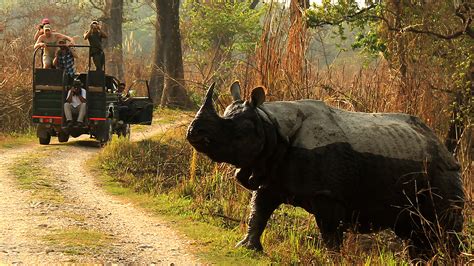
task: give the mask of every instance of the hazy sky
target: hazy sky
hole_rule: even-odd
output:
[[[313,3],[320,4],[322,0],[310,0],[311,5]],[[288,4],[290,4],[288,3],[292,0],[279,0],[282,2],[286,2]],[[357,0],[357,2],[361,4],[365,2],[364,0]],[[268,0],[264,1],[266,2],[270,1]]]

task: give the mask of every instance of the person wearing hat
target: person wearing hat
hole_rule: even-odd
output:
[[[61,33],[53,32],[50,25],[48,24],[43,26],[44,34],[39,37],[34,46],[34,49],[40,48],[40,47],[44,49],[43,58],[43,68],[51,68],[56,51],[58,47],[48,47],[48,45],[56,45],[59,40],[65,39],[69,41],[71,45],[74,45],[74,40],[70,37]]]
[[[102,39],[107,38],[107,35],[102,31],[98,21],[94,20],[95,21],[92,21],[90,25],[90,29],[84,33],[84,39],[89,41],[90,46],[90,55],[88,56],[92,57],[96,70],[102,70],[102,69],[104,62],[104,54],[102,48]]]
[[[64,105],[64,112],[66,119],[66,126],[71,127],[73,123],[72,116],[72,112],[79,112],[78,116],[77,121],[79,127],[82,127],[84,124],[84,119],[86,112],[86,90],[83,88],[81,80],[75,79],[73,82],[73,87],[68,91],[65,104]]]
[[[66,41],[64,40],[60,40],[57,44],[61,46],[56,52],[56,53],[55,57],[53,61],[53,65],[58,69],[61,69],[65,71],[67,78],[68,76],[67,84],[70,84],[72,80],[73,80],[76,73],[75,72],[75,58],[77,58],[77,56],[74,50],[66,45]]]
[[[39,37],[40,36],[44,34],[44,30],[43,29],[44,25],[50,25],[50,22],[48,18],[43,18],[40,24],[38,25],[37,26],[37,30],[34,37],[34,41],[36,42]]]

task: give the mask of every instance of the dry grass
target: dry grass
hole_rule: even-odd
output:
[[[25,38],[17,37],[11,37],[7,36],[3,42],[0,41],[0,64],[2,68],[0,72],[0,93],[2,96],[2,100],[0,103],[0,132],[15,132],[19,133],[27,131],[29,126],[29,114],[31,110],[32,91],[31,90],[31,64],[30,53],[25,53],[25,50],[30,51],[23,44]]]

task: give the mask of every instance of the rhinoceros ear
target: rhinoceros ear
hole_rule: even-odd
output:
[[[259,87],[254,88],[251,93],[251,99],[250,103],[255,107],[257,107],[261,105],[265,100],[265,91],[263,87],[259,86]]]
[[[240,89],[240,84],[238,80],[237,80],[233,82],[230,88],[230,91],[233,98],[233,101],[237,101],[241,100]]]

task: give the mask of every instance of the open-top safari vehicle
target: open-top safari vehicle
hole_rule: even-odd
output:
[[[116,78],[105,73],[105,66],[100,70],[91,70],[91,61],[90,56],[86,72],[76,74],[75,79],[80,80],[86,92],[86,116],[82,125],[67,126],[63,107],[69,89],[72,85],[64,71],[59,69],[46,69],[36,66],[36,56],[39,49],[35,49],[33,57],[33,97],[32,120],[37,126],[37,135],[40,144],[45,145],[49,144],[52,136],[57,136],[59,142],[67,142],[70,137],[78,137],[83,134],[89,134],[91,138],[96,138],[102,146],[109,141],[114,133],[121,137],[130,137],[130,124],[139,124],[152,125],[153,104],[149,94],[148,82],[144,80],[135,81],[129,89],[125,89],[126,95],[119,91],[119,82]],[[144,86],[142,91],[143,97],[130,96],[133,87]],[[91,48],[86,45],[72,45],[68,47],[85,48]],[[73,120],[77,119],[77,114],[73,114]],[[57,45],[48,47],[61,47]]]

